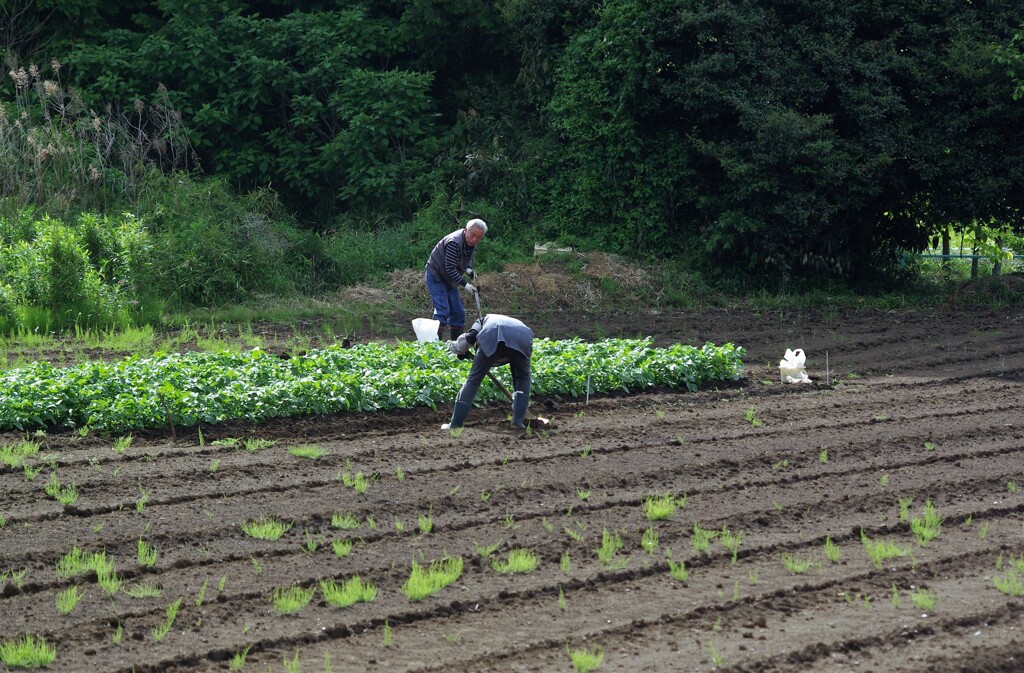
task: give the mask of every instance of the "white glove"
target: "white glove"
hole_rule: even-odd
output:
[[[454,341],[449,342],[448,347],[451,353],[457,356],[464,355],[468,353],[470,346],[466,334],[462,334]]]
[[[476,274],[473,268],[467,268],[465,272],[465,274],[474,280],[476,280]]]
[[[472,284],[467,282],[465,286],[466,291],[467,291],[472,294],[477,292],[477,288],[473,285]]]

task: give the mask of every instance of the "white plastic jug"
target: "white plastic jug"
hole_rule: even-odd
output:
[[[440,326],[440,321],[431,319],[417,318],[412,320],[412,325],[416,334],[418,342],[429,342],[438,341],[438,330]]]

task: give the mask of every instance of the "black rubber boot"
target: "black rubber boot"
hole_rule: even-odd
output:
[[[439,341],[443,341],[444,340],[443,335],[444,330],[446,326],[445,324],[440,324],[438,328],[437,336]]]
[[[456,341],[460,335],[464,332],[464,326],[451,326],[450,333],[450,341]]]

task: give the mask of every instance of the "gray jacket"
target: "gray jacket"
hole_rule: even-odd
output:
[[[499,343],[504,342],[506,346],[520,352],[528,358],[532,356],[533,331],[521,321],[505,315],[492,313],[484,316],[473,323],[471,329],[477,331],[477,347],[489,357],[493,357]]]

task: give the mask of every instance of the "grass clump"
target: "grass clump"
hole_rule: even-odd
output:
[[[160,624],[151,629],[151,634],[157,642],[161,641],[170,631],[181,605],[182,599],[180,598],[169,605],[165,611],[165,620]]]
[[[358,575],[356,575],[341,584],[336,583],[333,579],[320,582],[321,592],[328,603],[336,607],[347,607],[359,602],[372,602],[377,594],[377,587],[368,583],[363,584]]]
[[[137,599],[152,598],[158,598],[162,596],[163,590],[161,586],[155,584],[141,583],[126,588],[124,591],[129,597]]]
[[[65,506],[69,506],[75,503],[79,498],[79,494],[75,484],[62,485],[55,472],[50,472],[50,479],[44,488],[46,493]]]
[[[919,545],[923,547],[940,535],[943,520],[929,499],[926,502],[924,512],[922,517],[916,517],[911,520],[911,529],[915,536]]]
[[[144,567],[151,567],[155,565],[158,555],[156,548],[140,538],[137,542],[137,556],[139,564]]]
[[[291,529],[293,524],[282,522],[273,517],[262,516],[242,525],[242,530],[248,535],[257,539],[270,540],[277,540],[286,532]]]
[[[686,495],[679,498],[667,493],[661,496],[648,496],[644,504],[644,512],[647,519],[654,521],[667,519],[679,508],[684,507],[686,502]]]
[[[877,569],[881,569],[883,563],[889,559],[906,556],[909,551],[905,548],[900,547],[894,543],[882,541],[873,541],[861,530],[861,537],[862,543]]]
[[[781,558],[783,564],[787,570],[795,574],[802,574],[814,566],[813,561],[806,559],[800,559],[788,553],[784,553]]]
[[[56,659],[56,648],[47,644],[44,638],[38,638],[29,634],[18,639],[0,641],[0,661],[6,666],[12,668],[36,668],[47,667]]]
[[[602,535],[602,541],[601,546],[597,550],[597,555],[600,562],[606,567],[615,569],[624,567],[628,563],[629,559],[617,559],[617,552],[623,548],[621,536],[616,533],[611,533],[604,528]]]
[[[71,551],[59,560],[56,569],[58,579],[67,579],[91,571],[95,572],[98,577],[111,574],[114,570],[113,562],[108,560],[104,551],[96,552],[86,555],[79,547],[73,547]]]
[[[935,607],[936,599],[934,593],[926,589],[920,588],[911,593],[911,601],[918,609],[927,610],[931,610]]]
[[[460,556],[432,562],[429,567],[423,567],[413,561],[410,576],[402,586],[402,590],[410,600],[416,601],[424,599],[457,580],[461,576],[463,568],[463,560]]]
[[[711,554],[711,541],[718,535],[718,531],[706,530],[701,528],[699,524],[694,524],[693,529],[693,534],[691,537],[691,544],[695,552],[703,552],[709,555]]]
[[[587,673],[600,666],[603,661],[604,653],[600,646],[595,646],[591,649],[575,649],[568,652],[573,665],[574,670],[578,673]]]
[[[345,529],[358,529],[361,524],[360,520],[350,513],[336,513],[332,515],[332,526],[336,528]]]
[[[641,547],[647,552],[649,556],[652,556],[659,543],[660,536],[652,527],[648,527],[641,536]]]
[[[289,449],[290,454],[296,457],[316,460],[330,454],[329,451],[323,449],[318,446],[296,446]]]
[[[315,588],[311,587],[307,589],[297,586],[292,586],[287,588],[275,588],[272,595],[272,600],[275,610],[281,614],[292,614],[296,613],[306,606],[311,600],[315,592]]]
[[[826,558],[832,563],[836,563],[840,560],[842,553],[840,547],[827,536],[824,547]]]
[[[536,568],[539,563],[539,558],[537,554],[530,550],[521,548],[512,550],[508,553],[507,560],[492,559],[490,565],[496,571],[503,574],[523,574],[531,572]]]
[[[79,592],[79,587],[75,585],[65,590],[58,593],[55,598],[57,610],[63,614],[70,614],[84,595]]]

